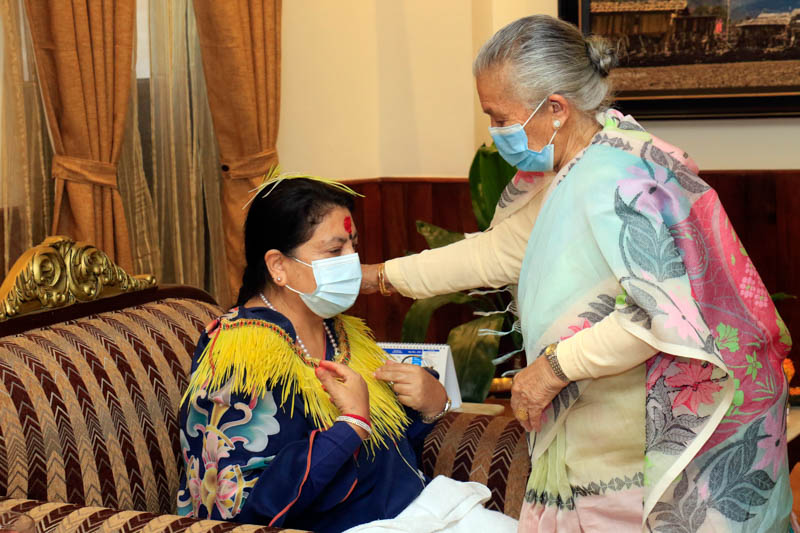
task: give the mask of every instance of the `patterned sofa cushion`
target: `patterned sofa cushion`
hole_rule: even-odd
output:
[[[208,520],[198,520],[172,515],[159,515],[138,511],[121,511],[99,507],[82,507],[74,504],[11,499],[0,502],[0,523],[13,512],[27,514],[37,525],[37,531],[46,532],[62,531],[71,533],[108,532],[120,532],[175,533],[187,531],[194,533],[274,533],[278,532],[291,533],[300,533],[300,530],[282,529],[264,526],[246,525]]]
[[[437,424],[426,439],[422,455],[422,469],[428,476],[445,475],[460,481],[475,481],[486,485],[493,495],[484,507],[501,512],[518,519],[530,470],[530,462],[525,430],[514,417],[480,415],[461,413],[450,413]]]
[[[177,410],[199,331],[222,311],[217,306],[186,298],[170,298],[67,321],[0,338],[0,496],[163,514],[175,513],[180,448],[177,425]]]

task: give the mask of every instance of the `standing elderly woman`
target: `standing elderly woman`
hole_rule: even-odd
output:
[[[494,35],[479,52],[474,68],[481,105],[491,119],[490,132],[502,156],[520,170],[503,194],[491,230],[450,246],[364,268],[363,290],[397,291],[413,298],[475,287],[518,283],[518,303],[528,365],[514,380],[511,403],[516,416],[529,431],[532,466],[520,519],[520,531],[787,531],[791,506],[785,435],[787,385],[781,365],[792,341],[753,265],[736,236],[715,192],[697,176],[698,168],[684,152],[652,136],[630,117],[608,109],[613,52],[601,38],[584,38],[575,26],[544,15],[514,21]]]

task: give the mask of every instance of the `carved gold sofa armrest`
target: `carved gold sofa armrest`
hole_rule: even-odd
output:
[[[65,236],[51,236],[39,245],[28,250],[16,261],[0,288],[0,322],[22,315],[68,306],[78,302],[84,302],[112,296],[121,293],[156,287],[156,279],[151,275],[130,275],[117,265],[104,253],[90,244],[75,241]]]

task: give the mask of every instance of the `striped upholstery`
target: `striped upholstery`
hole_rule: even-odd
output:
[[[460,481],[475,481],[486,485],[492,492],[491,498],[485,505],[488,509],[496,510],[515,518],[519,517],[530,469],[530,461],[525,431],[513,417],[450,413],[438,423],[426,439],[422,455],[422,469],[428,476],[445,475]]]
[[[167,299],[69,321],[0,338],[0,496],[164,514],[174,513],[180,453],[176,415],[181,394],[185,388],[194,345],[201,329],[221,312],[216,306],[188,299]]]
[[[172,515],[159,515],[138,511],[122,511],[99,507],[89,507],[72,504],[52,502],[48,503],[29,500],[8,499],[0,502],[0,524],[14,512],[24,512],[36,522],[38,532],[65,531],[77,533],[100,532],[119,532],[176,533],[180,532],[203,533],[248,533],[295,532],[299,531],[260,526],[247,525],[209,520],[194,520]]]
[[[202,328],[222,311],[216,306],[186,297],[166,298],[83,317],[0,337],[0,501],[0,511],[25,510],[40,522],[39,531],[183,531],[272,531],[209,521],[199,522],[174,516],[180,461],[177,420],[178,404],[186,383],[194,346]],[[516,517],[521,506],[529,465],[523,429],[512,419],[451,413],[437,425],[424,444],[423,467],[429,475],[445,474],[461,480],[476,480],[489,486],[493,492],[489,507]]]

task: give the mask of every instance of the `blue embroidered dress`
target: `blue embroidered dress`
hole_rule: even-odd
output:
[[[360,437],[347,423],[337,422],[327,429],[317,428],[307,414],[301,394],[294,394],[294,416],[290,416],[291,398],[281,405],[282,390],[279,384],[257,398],[230,393],[230,385],[211,391],[202,390],[182,404],[180,414],[180,438],[184,463],[178,495],[178,513],[187,516],[314,530],[321,533],[339,531],[374,520],[395,517],[421,492],[428,480],[418,469],[422,444],[432,425],[422,423],[417,413],[406,409],[411,422],[402,438],[383,447],[375,446],[373,451],[363,446]],[[295,341],[294,328],[285,316],[268,308],[255,307],[235,309],[229,316],[232,320],[256,319],[276,325]],[[199,358],[211,339],[205,331],[199,339],[191,372],[196,372]],[[326,359],[331,360],[335,354],[331,345],[326,347]],[[329,320],[329,330],[337,331]]]

